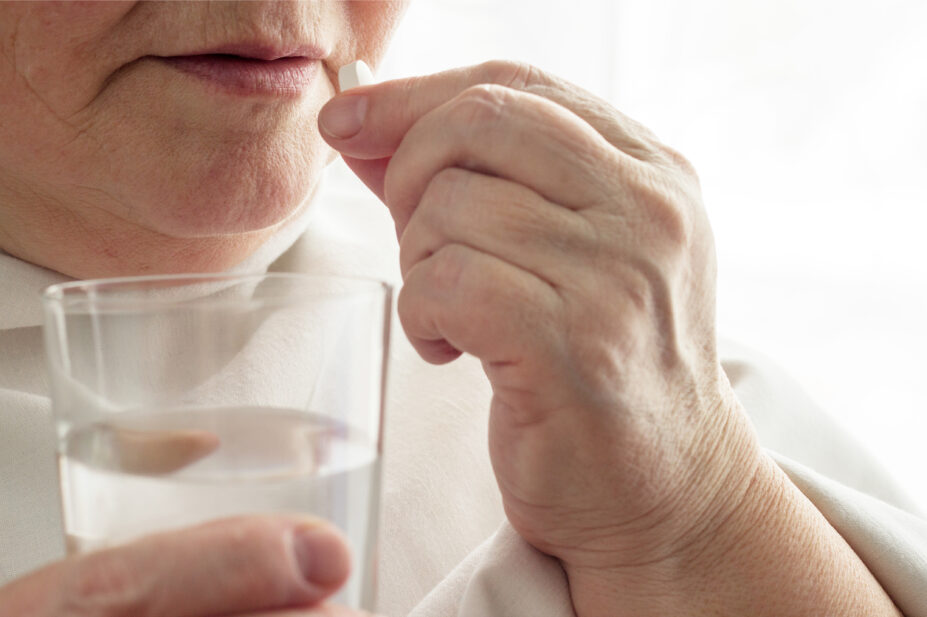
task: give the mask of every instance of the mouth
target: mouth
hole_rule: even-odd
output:
[[[326,55],[318,48],[305,46],[288,49],[259,45],[233,45],[190,54],[154,57],[159,61],[176,70],[198,79],[228,94],[247,96],[299,97],[311,86],[319,72],[321,61]]]

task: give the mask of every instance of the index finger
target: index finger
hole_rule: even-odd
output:
[[[477,66],[453,69],[432,75],[395,80],[348,90],[334,97],[320,110],[319,125],[321,134],[326,141],[343,155],[349,165],[382,199],[382,177],[388,160],[396,150],[407,132],[419,119],[471,87],[482,84],[495,84],[541,96],[564,107],[583,120],[615,147],[636,158],[647,160],[651,157],[656,139],[647,129],[617,111],[606,102],[573,85],[525,64],[505,61],[491,61]]]
[[[413,77],[353,88],[335,96],[320,111],[319,122],[322,136],[341,153],[352,158],[370,160],[388,157],[395,151],[407,131],[420,118],[474,85],[495,84],[539,95],[563,106],[587,122],[613,145],[633,156],[643,154],[653,136],[647,129],[619,113],[606,102],[578,87],[523,63],[504,61],[492,61],[474,66],[454,69],[426,76]],[[363,106],[363,120],[352,133],[345,122],[332,121],[344,108],[352,105]]]

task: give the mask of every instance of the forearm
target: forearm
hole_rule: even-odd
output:
[[[567,568],[577,617],[620,617],[732,615],[758,617],[814,616],[873,617],[901,615],[873,575],[838,533],[768,457],[760,453],[752,483],[739,505],[718,525],[712,536],[695,542],[685,553],[653,563],[608,571],[571,571]]]

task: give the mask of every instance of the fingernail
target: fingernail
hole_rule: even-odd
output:
[[[324,131],[333,137],[340,139],[347,139],[357,134],[362,128],[367,110],[368,103],[367,96],[361,95],[338,96],[331,100],[322,108],[319,118],[319,122]]]
[[[334,531],[319,526],[307,525],[298,527],[294,530],[293,541],[293,549],[297,563],[304,578],[309,582],[326,587],[339,585],[346,579],[350,569],[350,555],[344,542]]]

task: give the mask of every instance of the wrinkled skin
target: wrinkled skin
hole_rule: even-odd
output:
[[[497,62],[413,82],[404,88],[373,88],[365,126],[390,127],[369,139],[364,134],[336,140],[321,129],[374,191],[381,195],[396,220],[404,285],[399,298],[399,314],[408,337],[426,360],[445,363],[465,351],[480,358],[494,388],[489,445],[508,517],[518,531],[536,547],[563,560],[569,571],[615,568],[679,556],[689,545],[713,533],[713,521],[737,507],[762,458],[721,371],[714,344],[714,247],[692,167],[680,155],[658,142],[648,131],[577,88],[522,65]],[[397,122],[393,109],[405,110]]]
[[[479,358],[494,388],[489,431],[491,458],[509,521],[530,544],[559,559],[568,578],[574,608],[578,616],[851,614],[898,615],[886,595],[848,547],[763,452],[719,364],[715,331],[715,262],[712,236],[691,164],[641,126],[577,87],[529,66],[508,62],[491,63],[348,91],[327,104],[319,116],[322,135],[388,207],[396,223],[404,284],[398,300],[399,317],[411,342],[425,359],[440,364],[467,352]],[[810,545],[805,553],[783,552],[782,546]]]
[[[315,127],[319,108],[334,94],[337,68],[358,57],[377,63],[403,10],[404,2],[358,2],[82,2],[0,3],[0,249],[31,262],[79,278],[169,272],[222,270],[237,264],[300,210],[332,156]],[[324,50],[318,77],[298,96],[233,96],[158,62],[159,57],[183,55],[241,42],[290,48],[311,44]]]
[[[639,542],[635,521],[655,511],[691,520],[689,508],[700,508],[702,463],[719,443],[723,448],[737,414],[715,352],[713,288],[715,272],[713,246],[693,170],[681,156],[656,141],[649,132],[568,85],[516,64],[494,63],[471,70],[454,71],[408,92],[380,94],[405,100],[376,103],[376,109],[402,107],[420,115],[397,142],[384,174],[365,175],[370,158],[354,165],[384,198],[398,224],[404,282],[398,310],[407,334],[425,359],[444,363],[464,351],[480,357],[494,388],[490,433],[491,452],[510,520],[539,548],[569,561],[591,565],[603,558],[603,532],[608,529],[618,551],[623,528]],[[747,482],[756,463],[747,430],[724,456],[738,456]],[[349,158],[355,151],[350,139],[336,143]],[[682,536],[689,524],[666,517]],[[378,152],[368,143],[356,153]]]

